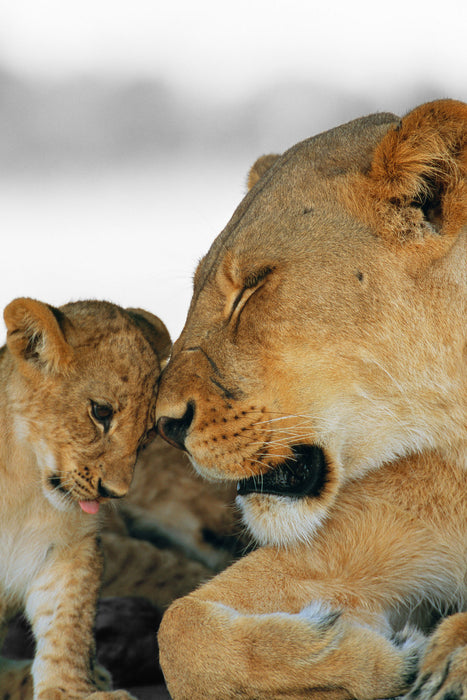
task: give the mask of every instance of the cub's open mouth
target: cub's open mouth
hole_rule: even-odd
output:
[[[322,449],[313,445],[296,445],[291,448],[294,456],[275,466],[269,471],[263,474],[241,480],[237,484],[237,493],[242,496],[251,493],[271,494],[298,498],[306,496],[319,496],[325,484],[327,471],[326,459]]]

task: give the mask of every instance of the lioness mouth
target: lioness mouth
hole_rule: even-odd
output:
[[[306,496],[318,496],[321,492],[326,480],[327,467],[325,456],[321,448],[311,445],[298,445],[292,447],[294,456],[277,465],[266,473],[241,480],[237,484],[237,495],[245,495],[253,493],[271,494],[299,498]]]

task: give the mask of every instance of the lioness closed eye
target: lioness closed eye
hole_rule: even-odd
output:
[[[174,700],[245,698],[384,698],[407,692],[415,681],[414,698],[467,698],[467,615],[448,616],[427,644],[423,635],[403,625],[423,621],[422,611],[461,610],[466,599],[467,547],[467,406],[467,104],[446,100],[423,105],[402,119],[390,114],[372,114],[298,144],[281,156],[261,158],[249,175],[250,191],[198,267],[187,321],[162,377],[157,406],[158,428],[168,441],[186,450],[200,473],[211,479],[236,481],[244,522],[261,546],[194,593],[175,602],[165,614],[159,636],[162,667]]]
[[[36,655],[31,669],[34,700],[67,700],[94,697],[98,700],[125,700],[129,695],[123,691],[98,692],[97,675],[94,668],[93,623],[101,573],[101,559],[97,543],[98,512],[102,503],[125,495],[130,485],[137,453],[153,423],[156,385],[161,367],[170,349],[170,340],[164,325],[153,315],[141,310],[124,309],[106,302],[88,301],[68,304],[58,309],[31,299],[16,299],[5,308],[4,316],[8,331],[7,345],[0,350],[0,628],[4,628],[9,616],[23,607],[36,636]],[[0,699],[29,698],[31,680],[29,669],[0,660]]]

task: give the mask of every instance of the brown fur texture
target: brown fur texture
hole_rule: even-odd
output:
[[[466,593],[467,367],[467,208],[466,204],[467,106],[447,99],[417,108],[402,119],[390,114],[373,114],[298,144],[249,178],[255,184],[198,267],[188,319],[161,380],[156,411],[161,435],[187,451],[199,472],[211,480],[237,482],[244,521],[261,548],[245,557],[200,589],[170,606],[163,619],[159,635],[162,667],[174,700],[245,698],[383,698],[407,692],[415,681],[414,698],[467,697],[465,615],[446,619],[431,639],[424,657],[425,637],[412,627],[401,631],[406,622],[427,626],[433,615],[463,608]]]
[[[93,623],[102,567],[97,538],[100,504],[126,494],[130,485],[137,454],[153,424],[157,380],[170,348],[169,335],[159,319],[141,310],[125,310],[105,302],[76,302],[57,309],[27,298],[14,300],[6,307],[7,345],[0,350],[0,476],[1,484],[0,507],[0,618],[2,627],[19,610],[24,608],[37,641],[32,673],[35,700],[57,700],[91,698],[98,700],[123,700],[130,696],[123,691],[103,692],[94,667]],[[3,661],[0,665],[0,697],[12,699],[27,697],[32,685],[27,670]]]

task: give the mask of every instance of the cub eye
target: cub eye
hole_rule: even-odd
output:
[[[113,417],[114,413],[112,406],[108,404],[102,404],[92,401],[91,402],[91,411],[93,418],[103,426],[105,431],[109,429],[111,421]]]

